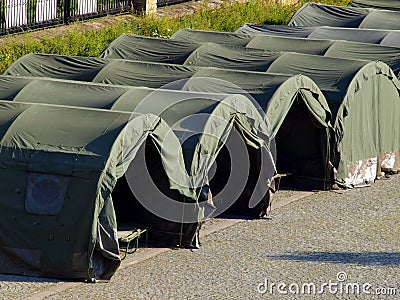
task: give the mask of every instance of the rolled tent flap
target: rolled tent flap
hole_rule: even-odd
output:
[[[118,178],[116,169],[122,158],[123,137],[127,132],[134,131],[131,135],[131,160],[151,132],[157,127],[160,119],[156,116],[62,106],[0,101],[0,172],[2,197],[0,199],[1,228],[0,239],[1,272],[34,276],[82,279],[110,279],[120,264],[115,213],[111,199],[111,192]]]
[[[298,134],[291,131],[281,131],[281,135],[286,132],[287,137],[280,140],[289,142],[281,145],[285,149],[280,156],[283,160],[283,171],[295,174],[303,181],[306,177],[318,183],[318,188],[327,188],[332,184],[329,165],[329,128],[330,112],[323,95],[316,85],[308,78],[300,76],[271,74],[209,68],[166,64],[139,62],[124,60],[109,60],[108,64],[96,75],[94,81],[115,84],[142,86],[146,85],[154,88],[173,89],[188,89],[189,85],[183,79],[198,77],[208,78],[206,84],[200,84],[192,85],[193,91],[209,92],[238,93],[253,97],[266,113],[271,99],[281,99],[275,103],[282,103],[281,108],[271,113],[267,120],[271,119],[274,123],[271,129],[275,134],[279,132],[282,122],[277,115],[285,116],[291,108],[291,103],[298,102],[306,106],[306,114],[310,116],[304,124],[309,129],[313,129],[316,138],[309,145],[313,149],[304,149],[298,152],[298,156],[293,155],[294,146],[289,143],[297,139],[298,148],[303,146],[297,136],[303,136],[311,130],[300,129]],[[18,61],[7,70],[6,74],[13,75],[17,74],[31,76],[29,68],[23,73]],[[52,59],[57,60],[57,55],[32,55],[32,59],[36,61],[35,67],[40,67],[42,59],[49,63]],[[283,83],[288,80],[293,83],[287,85],[288,89],[281,89],[279,93],[274,94]],[[314,124],[313,119],[320,114],[320,120]],[[308,165],[317,165],[317,173],[314,168],[308,169]],[[319,148],[317,157],[311,156]],[[299,155],[309,153],[308,158]],[[305,164],[299,164],[302,158]],[[303,120],[299,117],[295,118],[299,121]],[[322,145],[317,144],[321,141]],[[300,116],[300,112],[296,113]]]
[[[338,6],[321,4],[310,2],[302,6],[293,16],[288,25],[291,26],[329,26],[355,28],[387,29],[392,29],[396,30],[400,29],[400,12],[388,10],[378,10],[363,8]]]
[[[375,44],[398,47],[400,46],[400,31],[396,30],[363,29],[359,28],[348,28],[324,26],[308,27],[271,25],[263,24],[245,24],[238,29],[235,33],[250,34],[262,34],[285,37],[311,38],[314,39],[342,40]]]

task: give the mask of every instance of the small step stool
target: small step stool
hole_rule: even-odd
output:
[[[144,233],[145,235],[145,244],[147,247],[148,235],[148,230],[147,228],[143,229],[135,228],[131,230],[127,230],[119,231],[117,233],[119,243],[124,243],[127,245],[120,251],[124,253],[124,255],[121,259],[125,259],[127,254],[131,254],[135,252],[139,249],[139,239]],[[129,246],[132,241],[135,242],[135,246],[133,251],[129,251]]]

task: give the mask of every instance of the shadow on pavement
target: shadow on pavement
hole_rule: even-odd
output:
[[[296,253],[282,255],[272,256],[266,256],[267,258],[279,260],[305,261],[314,262],[324,262],[342,264],[354,264],[364,266],[400,266],[400,253],[394,252],[308,252],[300,253],[296,252]]]

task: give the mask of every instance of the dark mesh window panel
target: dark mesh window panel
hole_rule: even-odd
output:
[[[69,177],[57,175],[34,173],[29,174],[25,204],[26,211],[33,214],[46,215],[58,215],[60,212],[63,204],[69,181]]]

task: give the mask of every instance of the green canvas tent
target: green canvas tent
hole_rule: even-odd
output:
[[[1,192],[0,205],[1,222],[0,245],[0,273],[6,273],[33,276],[80,279],[110,279],[120,264],[120,260],[117,237],[117,222],[111,194],[115,185],[146,140],[151,139],[154,143],[161,144],[169,127],[158,117],[150,114],[138,114],[52,105],[0,101],[0,188]],[[173,163],[172,157],[163,157],[166,164]]]
[[[328,5],[310,2],[303,5],[293,16],[288,24],[290,26],[332,26],[339,27],[360,28],[383,29],[392,29],[396,30],[400,29],[400,12],[385,10],[376,10],[364,8],[349,7]]]
[[[249,35],[260,34],[289,37],[293,37],[317,39],[340,40],[377,44],[385,46],[389,46],[400,47],[400,31],[396,30],[388,30],[368,29],[352,28],[330,27],[318,26],[320,27],[286,26],[259,24],[244,24],[234,33],[240,33]]]
[[[290,171],[302,183],[308,179],[320,188],[328,188],[332,183],[329,153],[329,127],[330,113],[324,96],[312,80],[304,76],[281,75],[176,65],[139,62],[124,60],[108,60],[103,59],[102,63],[107,64],[97,75],[93,81],[111,84],[116,84],[140,86],[145,85],[155,88],[170,88],[206,92],[244,93],[254,98],[265,112],[272,131],[271,139],[276,137],[277,142],[278,162],[277,167],[280,172]],[[55,55],[29,54],[16,61],[5,73],[16,76],[55,76],[54,70],[63,69],[63,63],[69,66],[68,57]],[[77,67],[73,73],[70,69],[64,74],[66,78],[72,77],[77,78],[80,73],[82,78],[86,78],[85,73],[91,73],[86,67],[85,61],[93,58],[81,57],[83,68]],[[202,77],[206,83],[190,80],[182,83],[181,79],[197,79]],[[179,82],[175,86],[167,85],[174,82]],[[73,57],[73,62],[79,58]],[[297,124],[291,130],[292,124]]]
[[[399,83],[391,69],[385,64],[378,62],[359,61],[285,52],[277,52],[235,47],[230,47],[214,44],[204,44],[193,51],[183,65],[210,66],[222,68],[281,73],[285,72],[294,74],[301,73],[313,79],[325,94],[334,117],[336,134],[335,144],[333,156],[336,157],[334,166],[338,169],[338,183],[348,186],[353,186],[373,181],[376,177],[373,173],[380,175],[381,167],[377,168],[377,155],[386,151],[391,157],[400,147],[399,139],[400,121],[398,116],[400,111],[398,87]],[[369,112],[373,121],[376,111],[381,111],[381,115],[387,122],[375,120],[373,127],[380,133],[378,139],[373,135],[366,133],[360,137],[364,144],[369,144],[367,148],[360,147],[356,149],[352,143],[352,137],[355,133],[344,135],[343,120],[345,115],[340,115],[340,109],[347,105],[347,97],[353,97],[351,84],[359,81],[359,75],[368,69],[368,77],[375,79],[369,84],[363,84],[364,88],[359,97],[369,97],[370,106],[374,106],[377,100],[380,108]],[[353,167],[356,163],[364,165],[368,164],[371,159],[373,167],[379,173]],[[375,89],[379,91],[376,98],[373,93],[369,95],[361,95],[367,91],[366,85],[371,85],[370,89]],[[390,118],[386,117],[382,114],[388,107],[392,107],[393,112]],[[360,127],[365,126],[360,115],[356,119]],[[391,128],[395,123],[395,133]],[[395,162],[392,167],[397,170]],[[385,85],[384,91],[380,86]],[[335,89],[338,93],[331,93]],[[363,82],[368,82],[364,78]],[[348,125],[349,129],[353,125]],[[367,100],[363,100],[365,104]]]
[[[351,7],[367,8],[378,9],[391,10],[400,11],[400,1],[398,0],[353,0],[347,5]]]
[[[264,167],[258,176],[249,177],[248,187],[241,185],[226,192],[224,198],[219,197],[216,201],[217,210],[213,214],[219,214],[236,200],[235,207],[247,207],[242,213],[257,216],[264,216],[270,200],[267,191],[275,173],[274,161],[269,149],[271,131],[264,119],[250,99],[242,95],[201,93],[166,90],[156,90],[147,88],[120,86],[41,78],[29,78],[0,76],[0,97],[7,100],[84,106],[130,112],[151,112],[160,116],[170,125],[171,129],[181,142],[186,166],[191,179],[190,183],[183,183],[175,179],[179,185],[189,184],[187,194],[196,202],[200,190],[210,187],[213,194],[222,187],[216,187],[214,183],[224,181],[217,176],[231,172],[231,177],[243,178],[243,171],[233,164],[218,164],[215,178],[211,177],[211,184],[208,179],[210,171],[218,156],[220,160],[227,159],[222,151],[228,137],[232,136],[234,127],[240,128],[241,135],[249,147],[257,150],[249,149],[251,153],[264,153],[258,158],[263,161],[257,162],[255,156],[250,157],[250,165],[257,169],[260,162]],[[164,199],[151,190],[152,185],[151,178],[139,178],[134,177],[129,185],[132,189],[148,186],[145,193],[134,190],[133,194],[120,184],[126,191],[124,199],[132,199],[135,205],[124,219],[131,218],[151,228],[152,236],[161,241],[160,234],[153,234],[163,232],[164,240],[167,230],[173,243],[185,246],[197,246],[195,225],[202,221],[203,217],[188,213],[181,215],[182,207],[177,207],[173,217],[164,220],[160,210],[154,211],[154,203],[162,202],[156,206],[165,209]],[[244,196],[249,195],[260,200],[254,207],[248,208],[249,199]],[[199,203],[200,210],[204,211],[206,203]],[[185,226],[184,237],[178,235],[182,232],[183,222]],[[127,211],[129,204],[123,203],[123,211]],[[160,170],[156,170],[151,174],[153,179]],[[155,178],[164,183],[165,179]],[[216,127],[212,124],[216,122],[220,124]],[[161,153],[170,149],[160,149]],[[230,137],[230,144],[235,141]],[[173,202],[168,209],[173,209]],[[153,210],[146,210],[150,205]],[[136,176],[144,177],[143,173]],[[180,201],[175,195],[174,200]],[[145,179],[151,182],[146,184]],[[252,190],[256,191],[254,197]]]
[[[294,51],[300,53],[352,59],[379,60],[384,62],[389,65],[398,77],[400,77],[400,47],[390,47],[371,44],[342,41],[296,38],[290,37],[281,37],[265,35],[254,35],[245,46],[246,48],[259,49],[270,51]],[[223,36],[224,44],[231,46],[236,45],[236,41],[241,34],[233,33],[233,34],[222,32],[204,31],[188,29],[183,29],[176,32],[171,38],[176,45],[176,40],[182,40],[183,44],[188,40],[198,43],[202,43],[213,42],[223,44],[218,41],[220,36]],[[132,48],[137,44],[137,40],[136,36],[130,36]],[[125,37],[125,48],[128,44],[128,37]],[[232,43],[229,42],[229,36],[231,37]],[[112,58],[115,56],[110,53]]]

